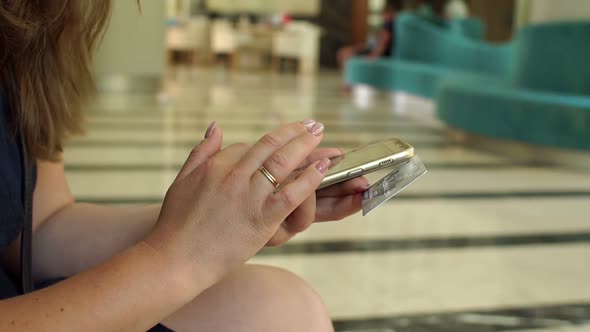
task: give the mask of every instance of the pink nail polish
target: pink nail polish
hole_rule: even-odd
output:
[[[323,124],[321,123],[316,123],[308,130],[310,133],[316,136],[319,136],[323,133],[325,128]]]
[[[309,119],[302,122],[302,123],[308,130],[316,124],[316,121],[314,120]]]
[[[212,134],[216,127],[216,123],[214,120],[208,127],[204,137],[205,139],[209,138]]]
[[[329,159],[324,159],[318,163],[316,167],[316,168],[319,172],[323,174],[326,173],[330,166],[331,162]]]

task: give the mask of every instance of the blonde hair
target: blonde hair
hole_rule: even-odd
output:
[[[110,17],[111,1],[107,0],[0,0],[0,76],[2,88],[9,101],[14,127],[23,134],[31,158],[50,160],[57,159],[66,139],[72,135],[82,133],[82,108],[96,91],[92,74],[92,57],[94,48],[102,35]]]

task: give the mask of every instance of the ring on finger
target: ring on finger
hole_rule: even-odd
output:
[[[263,166],[258,170],[271,182],[275,189],[278,189],[280,185],[280,184],[274,176]]]

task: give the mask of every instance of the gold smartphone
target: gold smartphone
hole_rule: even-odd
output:
[[[337,157],[331,159],[332,163],[328,172],[318,189],[326,188],[326,187],[374,172],[392,165],[404,162],[414,157],[414,148],[409,144],[397,139],[390,139],[385,141],[380,142],[357,148]]]

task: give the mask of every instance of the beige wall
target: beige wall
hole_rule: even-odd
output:
[[[519,0],[518,7],[517,22],[521,25],[529,23],[539,23],[557,21],[590,20],[590,0]]]
[[[164,39],[165,33],[165,1],[141,1],[142,10],[140,15],[136,2],[128,0],[113,1],[113,15],[107,32],[104,39],[97,52],[95,59],[95,71],[97,75],[102,76],[120,75],[129,76],[156,76],[160,77],[163,72],[165,61]]]
[[[319,13],[320,5],[320,0],[207,0],[207,5],[210,10],[224,12],[239,12],[243,11],[250,12],[266,13],[281,12],[288,12],[294,14],[311,15],[315,16]],[[330,0],[334,2],[339,0]]]

